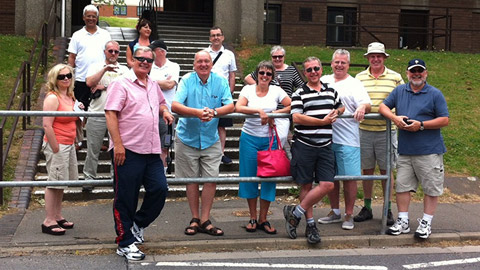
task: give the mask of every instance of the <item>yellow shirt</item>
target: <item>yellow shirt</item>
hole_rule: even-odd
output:
[[[385,67],[383,74],[376,78],[370,73],[370,66],[368,69],[357,74],[355,78],[362,82],[370,97],[372,103],[371,108],[371,113],[379,113],[379,106],[388,95],[392,92],[394,88],[404,83],[404,82],[400,74]],[[360,129],[370,131],[386,131],[386,121],[384,120],[366,119],[360,123]],[[392,129],[396,128],[395,127],[392,122]]]

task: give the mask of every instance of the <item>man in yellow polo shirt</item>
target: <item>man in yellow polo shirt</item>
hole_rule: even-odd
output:
[[[367,52],[363,55],[369,60],[369,67],[356,75],[356,79],[360,80],[363,84],[369,95],[372,102],[371,109],[371,113],[378,113],[379,106],[394,88],[404,83],[400,74],[387,68],[384,63],[389,56],[385,51],[385,45],[376,41],[368,45]],[[386,124],[386,120],[365,119],[360,125],[361,164],[364,175],[373,175],[377,163],[381,174],[386,174]],[[373,190],[373,181],[362,181],[364,196],[364,206],[360,212],[354,218],[354,222],[362,222],[373,218],[371,205],[371,201]],[[395,125],[392,125],[392,144],[393,152],[391,160],[393,168],[395,163],[397,154],[397,135]],[[390,204],[387,219],[387,225],[393,225],[394,221]],[[385,196],[385,179],[381,182]],[[393,173],[391,186],[393,191]]]

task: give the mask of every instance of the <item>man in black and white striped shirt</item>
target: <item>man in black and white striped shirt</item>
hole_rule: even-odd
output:
[[[309,57],[303,62],[304,72],[308,81],[303,87],[298,89],[292,96],[291,114],[295,126],[292,150],[291,170],[294,180],[301,186],[300,197],[301,202],[298,206],[292,205],[285,206],[284,211],[287,233],[291,238],[296,239],[296,228],[303,214],[307,222],[306,234],[308,243],[317,245],[321,240],[313,216],[313,205],[319,201],[333,189],[335,172],[334,163],[334,154],[331,147],[332,139],[332,123],[336,121],[337,116],[343,113],[345,109],[340,100],[338,93],[332,88],[320,81],[322,73],[322,66],[320,60],[315,57]],[[313,189],[314,181],[320,183]]]

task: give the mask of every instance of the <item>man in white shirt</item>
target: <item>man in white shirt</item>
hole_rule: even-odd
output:
[[[233,94],[235,86],[235,71],[237,70],[234,53],[223,46],[224,38],[223,32],[220,27],[215,26],[210,29],[210,39],[211,45],[206,49],[209,53],[213,61],[213,65],[212,72],[217,73],[226,79],[227,79],[230,89],[231,93]],[[229,118],[220,118],[218,128],[222,150],[223,154],[225,148],[226,135],[226,131],[225,127],[229,127],[233,126],[233,119]],[[232,160],[224,154],[222,155],[222,163],[227,164],[231,164]]]

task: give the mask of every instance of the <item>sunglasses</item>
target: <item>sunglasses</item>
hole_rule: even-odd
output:
[[[272,55],[271,57],[274,59],[281,59],[285,56],[283,55]]]
[[[223,36],[223,34],[213,34],[209,36],[212,38],[217,38]]]
[[[312,68],[308,68],[307,67],[306,72],[311,73],[313,71],[318,72],[321,68],[318,66],[316,66]]]
[[[265,75],[271,77],[273,74],[271,72],[259,71],[258,73],[263,76]]]
[[[57,80],[64,80],[65,78],[70,79],[74,76],[73,75],[72,73],[67,73],[69,74],[60,74],[57,76]]]
[[[142,62],[146,61],[148,63],[153,63],[154,61],[154,59],[152,58],[138,57],[134,57],[134,59],[135,59],[142,63]]]
[[[424,69],[420,68],[413,68],[409,70],[411,73],[423,73],[424,71]]]
[[[119,54],[119,51],[117,50],[109,50],[107,51],[111,54]]]

